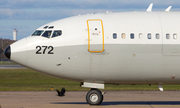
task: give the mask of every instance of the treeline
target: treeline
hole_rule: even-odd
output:
[[[4,54],[4,50],[10,45],[15,42],[14,40],[6,39],[4,39],[0,38],[0,58],[2,59],[6,58]]]

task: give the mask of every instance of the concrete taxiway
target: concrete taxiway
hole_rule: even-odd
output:
[[[16,69],[27,68],[20,65],[0,65],[0,69]]]
[[[99,106],[91,106],[86,103],[85,97],[87,92],[86,91],[70,92],[66,92],[66,96],[62,97],[58,97],[56,93],[56,91],[47,91],[43,92],[0,92],[0,108],[72,108],[70,107],[77,108],[88,108],[86,107],[95,108],[93,107],[102,108],[100,107],[107,108],[157,108],[180,108],[180,91],[166,91],[162,92],[158,91],[109,91],[104,95],[104,99],[103,103]]]

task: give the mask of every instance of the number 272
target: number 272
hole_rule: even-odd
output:
[[[36,54],[45,54],[47,49],[48,52],[47,54],[54,54],[53,50],[54,50],[53,46],[37,46],[36,49],[37,49]]]

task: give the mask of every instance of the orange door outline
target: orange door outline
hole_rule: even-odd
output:
[[[104,34],[103,21],[100,19],[91,19],[87,20],[88,34],[88,51],[92,53],[100,53],[104,52]],[[102,30],[102,50],[100,51],[91,51],[90,48],[90,32],[89,25],[89,21],[100,21],[101,22]]]

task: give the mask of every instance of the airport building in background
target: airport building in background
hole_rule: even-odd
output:
[[[17,41],[17,34],[18,30],[17,32],[16,27],[13,31],[13,40],[16,41]]]

